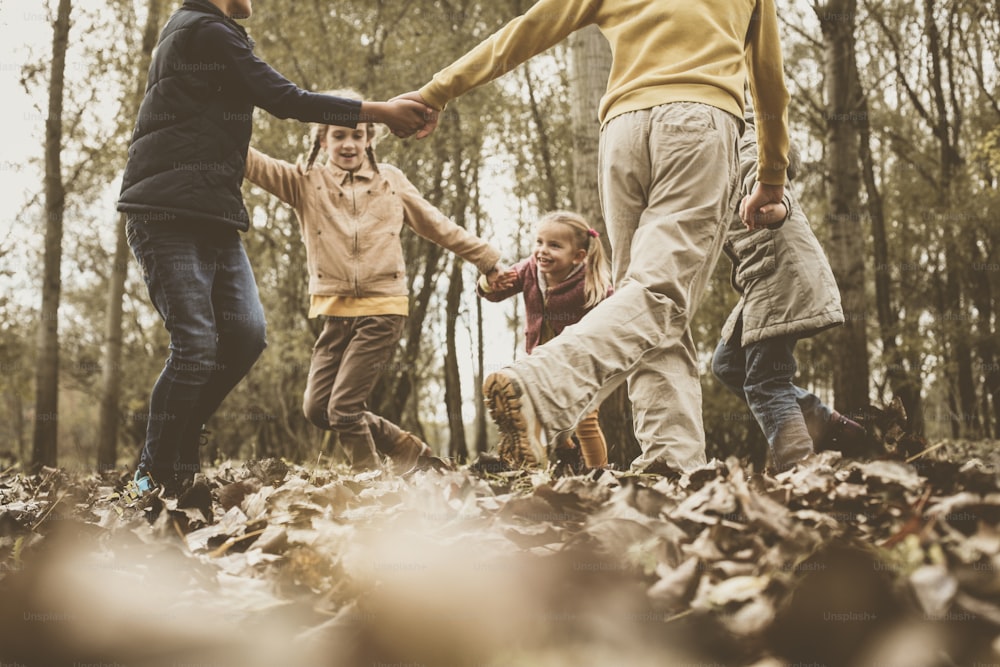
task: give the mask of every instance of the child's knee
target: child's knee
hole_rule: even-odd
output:
[[[320,428],[329,429],[330,425],[327,416],[327,409],[325,403],[317,400],[307,394],[304,398],[302,407],[303,413],[307,420],[312,424]]]
[[[723,356],[720,349],[717,348],[711,362],[711,371],[715,378],[724,382],[727,374],[727,368],[724,362]]]
[[[357,431],[365,426],[364,417],[364,412],[353,408],[337,406],[327,406],[326,418],[331,429],[341,433],[351,433]]]
[[[745,376],[741,369],[735,367],[729,363],[730,356],[726,354],[724,348],[720,345],[713,356],[711,364],[711,370],[715,378],[732,391],[738,391],[740,387],[744,384]]]

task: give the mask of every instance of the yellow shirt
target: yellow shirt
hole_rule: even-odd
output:
[[[330,296],[313,294],[310,298],[309,318],[321,316],[348,317],[357,317],[379,315],[397,315],[408,316],[409,296],[362,297]]]
[[[744,89],[748,81],[757,117],[759,157],[758,181],[776,185],[784,184],[788,149],[787,109],[788,99],[782,68],[782,55],[774,0],[657,0],[539,0],[533,6],[435,76],[419,92],[430,105],[440,109],[452,99],[503,74],[559,42],[576,30],[595,23],[609,42],[614,56],[606,93],[601,101],[599,115],[602,124],[620,114],[674,102],[700,102],[720,108],[743,120]]]

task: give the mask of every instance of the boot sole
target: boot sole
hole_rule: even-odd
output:
[[[516,383],[508,376],[500,372],[489,375],[485,380],[483,389],[486,406],[501,435],[498,451],[501,460],[512,468],[545,465],[547,461],[546,450],[540,439],[539,434],[530,432],[537,429],[537,421],[533,416],[529,402],[523,395]],[[526,418],[526,412],[531,417]]]

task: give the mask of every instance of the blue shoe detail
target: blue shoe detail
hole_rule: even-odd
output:
[[[150,474],[137,470],[132,480],[127,483],[120,495],[120,501],[129,506],[135,505],[156,491],[158,486]]]
[[[141,474],[141,472],[137,470],[132,481],[140,495],[144,495],[153,491],[156,486],[152,478],[149,474]]]

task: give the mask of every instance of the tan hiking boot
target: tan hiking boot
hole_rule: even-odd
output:
[[[500,459],[510,467],[545,466],[548,458],[541,425],[535,414],[530,400],[512,374],[499,371],[487,376],[483,388],[486,405],[493,420],[497,425],[501,436],[498,448]]]

